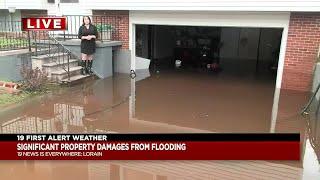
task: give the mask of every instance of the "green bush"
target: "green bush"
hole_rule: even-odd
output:
[[[0,46],[1,48],[14,47],[18,45],[23,45],[21,46],[26,45],[24,46],[28,45],[28,40],[26,39],[12,39],[0,38]]]
[[[112,26],[109,24],[97,24],[96,27],[98,32],[103,32],[112,30]]]

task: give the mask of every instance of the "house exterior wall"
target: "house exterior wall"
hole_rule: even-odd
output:
[[[0,3],[0,9],[8,9],[10,7],[15,7],[17,9],[26,9],[45,10],[51,6],[53,4],[47,3],[47,0],[12,0],[1,0]]]
[[[312,80],[315,64],[319,49],[320,43],[320,13],[291,13],[290,20],[286,52],[282,85],[282,89],[290,89],[304,91],[311,91]]]
[[[81,0],[77,3],[60,3],[60,0],[55,0],[55,3],[50,3],[46,0],[28,0],[28,4],[25,0],[0,0],[0,9],[8,9],[8,7],[16,7],[16,9],[43,9],[48,10],[49,14],[60,13],[57,10],[59,3],[60,10],[66,13],[65,9],[72,14],[77,13],[90,13],[91,9],[100,10],[183,10],[183,11],[187,10],[196,11],[194,10],[205,11],[263,11],[267,12],[274,11],[291,12],[295,11],[310,12],[317,12],[320,8],[320,0],[258,0],[260,1],[252,0],[216,0],[212,1],[204,0],[179,0],[175,1],[163,0],[116,0],[118,1],[110,0]]]
[[[110,10],[98,11],[94,10],[92,13],[92,15],[103,15],[102,17],[103,19],[97,18],[96,20],[97,22],[95,23],[106,22],[113,22],[118,23],[118,25],[113,27],[117,27],[116,31],[118,32],[119,38],[118,40],[122,41],[123,44],[122,44],[121,48],[124,49],[129,49],[129,11],[115,10]],[[110,18],[108,19],[104,19],[105,18]]]
[[[10,14],[8,10],[0,10],[0,21],[10,21]],[[21,17],[21,10],[16,10],[14,14],[13,12],[11,15],[11,20],[14,21],[20,21]]]
[[[297,11],[319,11],[320,7],[320,0],[260,0],[259,1],[253,0],[214,0],[210,1],[206,0],[178,0],[174,1],[170,0],[119,0],[115,1],[111,0],[92,0],[88,1],[82,0],[83,6],[93,9],[98,9],[129,10],[178,10],[187,11],[185,10],[194,11],[255,11],[264,11],[268,12],[273,11],[280,11],[284,12]]]
[[[91,6],[85,6],[85,5],[84,1],[86,1],[91,2],[87,0],[78,0],[80,1],[77,3],[60,3],[60,0],[55,0],[55,3],[50,4],[50,6],[48,6],[48,14],[51,15],[92,15],[92,8],[89,7]]]
[[[26,17],[33,17],[42,16],[46,16],[48,15],[47,10],[20,10],[21,14],[21,18]]]
[[[261,12],[257,13],[252,12],[248,13],[208,12],[170,12],[164,13],[160,11],[130,11],[130,23],[131,31],[134,32],[134,24],[146,24],[169,25],[184,25],[207,26],[238,27],[278,27],[283,28],[283,33],[278,68],[278,73],[276,85],[277,88],[288,89],[302,91],[310,91],[315,62],[318,54],[320,43],[320,13],[296,12],[290,13],[289,16],[285,17],[285,13],[265,13]],[[134,39],[133,34],[130,34],[130,48],[132,51],[132,56],[135,57],[134,52]],[[132,63],[133,69],[136,63]],[[136,61],[133,57],[131,61]]]
[[[79,3],[60,3],[60,0],[55,0],[55,2],[54,3],[50,3],[49,4],[47,0],[1,0],[0,3],[0,9],[6,9],[6,10],[10,7],[14,7],[18,10],[47,10],[49,15],[63,15],[61,14],[68,15],[91,15],[92,13],[92,8],[86,7],[85,7],[83,2],[87,0],[79,0]]]
[[[85,0],[81,0],[77,3],[62,3],[58,0],[53,3],[48,3],[47,0],[34,0],[27,3],[25,0],[2,0],[0,3],[0,9],[7,9],[10,7],[14,7],[21,12],[21,16],[26,16],[29,12],[25,10],[45,10],[48,15],[96,15],[103,14],[109,16],[115,16],[120,19],[119,35],[119,39],[123,42],[122,49],[131,50],[131,68],[135,70],[135,24],[183,25],[234,27],[266,27],[283,28],[282,41],[279,59],[276,87],[278,88],[308,91],[311,89],[311,83],[316,56],[320,41],[319,37],[320,29],[320,17],[319,13],[320,5],[320,0],[281,0],[277,1],[271,0],[263,0],[259,1],[253,0],[217,0],[213,1],[201,0],[196,1],[194,0],[162,1],[158,0],[134,0],[130,1],[124,0],[93,0],[89,1]]]

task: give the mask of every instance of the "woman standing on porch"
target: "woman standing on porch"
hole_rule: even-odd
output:
[[[93,60],[93,54],[95,53],[96,47],[95,40],[97,39],[98,35],[97,29],[91,22],[91,20],[89,16],[84,16],[83,18],[83,22],[82,26],[80,26],[78,33],[78,38],[81,39],[81,59],[82,59],[81,63],[82,69],[81,73],[84,75],[85,74],[92,74],[92,69],[91,71]]]

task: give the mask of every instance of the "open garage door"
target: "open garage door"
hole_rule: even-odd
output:
[[[208,12],[138,11],[131,11],[130,16],[129,29],[130,27],[129,45],[131,52],[131,68],[137,70],[141,64],[138,60],[142,60],[148,68],[160,68],[153,71],[155,75],[136,83],[136,102],[132,101],[132,107],[137,107],[135,113],[137,118],[155,121],[163,121],[154,117],[162,117],[167,120],[169,124],[177,124],[181,122],[194,123],[205,126],[212,122],[212,127],[222,126],[226,130],[234,126],[234,121],[240,121],[244,126],[238,130],[245,131],[252,127],[256,127],[263,131],[274,131],[277,114],[277,110],[283,70],[286,45],[288,35],[289,13],[233,12]],[[200,51],[205,45],[214,51],[208,59],[218,63],[222,70],[217,73],[212,73],[202,69],[198,70],[200,57],[204,54]],[[176,59],[191,62],[184,68],[176,68]]]
[[[195,127],[206,130],[217,131],[256,132],[254,131],[269,132],[271,128],[272,111],[274,100],[274,93],[278,62],[283,28],[226,27],[184,26],[152,25],[136,25],[136,52],[137,60],[150,61],[149,69],[151,73],[151,77],[138,82],[136,86],[137,93],[136,98],[136,116],[140,119],[156,122],[164,122],[180,126]],[[220,70],[214,71],[211,65],[216,62]],[[234,121],[241,122],[237,127],[233,129]],[[177,66],[176,60],[181,60],[181,65]],[[204,49],[210,51],[205,54]]]
[[[170,11],[166,12],[162,11],[134,11],[130,13],[130,20],[129,24],[131,34],[129,44],[131,51],[131,68],[134,69],[149,67],[148,63],[153,64],[149,60],[164,58],[158,56],[164,56],[173,48],[169,46],[173,40],[177,46],[176,39],[171,37],[176,37],[176,34],[171,35],[166,29],[171,28],[184,27],[202,29],[208,29],[209,33],[219,29],[220,34],[219,37],[223,45],[218,52],[221,54],[217,55],[226,66],[228,64],[226,59],[235,59],[242,62],[240,67],[236,69],[247,68],[256,70],[271,69],[275,71],[273,79],[276,83],[277,88],[281,88],[282,75],[283,69],[290,13],[247,12],[239,12],[235,13],[221,12],[176,12]],[[140,50],[144,50],[143,55],[139,50],[139,45],[135,42],[141,41],[140,32],[141,28],[144,29],[143,37],[145,42],[143,46]],[[230,73],[236,72],[230,68],[224,68],[225,73],[230,69]],[[236,61],[230,61],[229,64],[240,63]],[[252,62],[250,67],[246,61]],[[137,59],[142,60],[137,63]],[[166,34],[164,37],[160,34]],[[271,66],[266,68],[262,66]],[[239,71],[243,73],[248,71]],[[138,66],[143,65],[143,67]]]
[[[220,73],[227,76],[240,76],[244,77],[249,76],[263,76],[275,82],[278,64],[282,32],[282,28],[257,28],[235,27],[214,27],[192,26],[175,26],[153,25],[136,25],[136,63],[138,68],[148,68],[153,72],[168,71],[166,70],[177,71],[188,71],[192,70],[198,72],[209,72]]]

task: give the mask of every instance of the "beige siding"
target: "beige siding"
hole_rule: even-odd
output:
[[[28,0],[28,2],[27,4],[25,0],[0,0],[0,9],[8,9],[10,7],[15,7],[17,9],[33,9],[44,10],[48,8],[51,5],[47,3],[47,0]]]
[[[262,0],[258,1],[254,0],[193,0],[178,0],[174,1],[170,0],[119,0],[115,1],[111,0],[94,0],[88,1],[80,0],[86,7],[90,7],[92,9],[106,9],[133,10],[201,10],[236,11],[319,11],[320,7],[320,0],[308,0],[304,1],[300,0]]]

